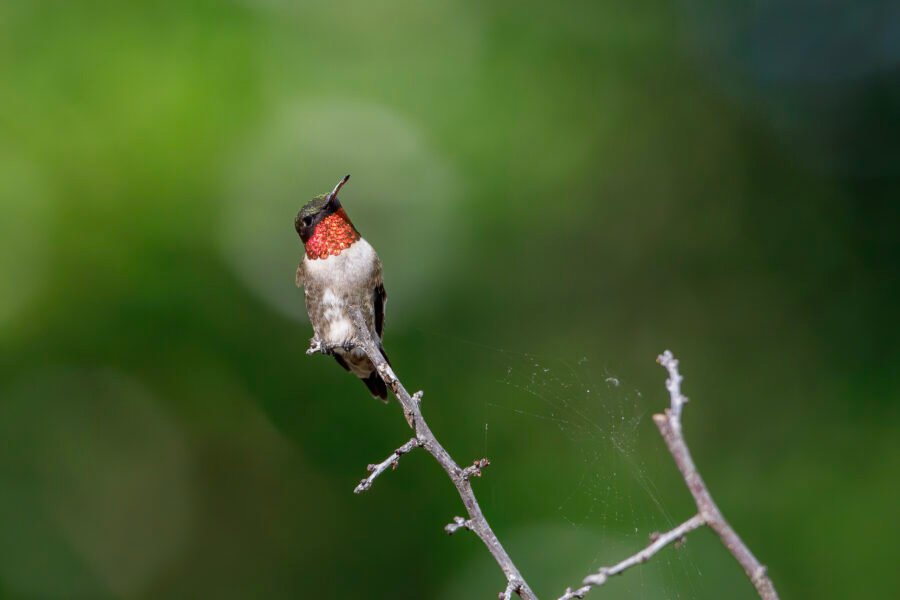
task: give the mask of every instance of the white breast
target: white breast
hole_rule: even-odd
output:
[[[305,277],[317,283],[322,289],[322,303],[324,322],[327,323],[326,330],[321,332],[327,343],[339,344],[354,338],[354,326],[344,302],[344,291],[361,287],[369,282],[377,262],[375,251],[366,240],[361,239],[337,256],[331,256],[325,259],[310,260],[308,256],[304,258]]]
[[[352,338],[354,333],[354,327],[341,296],[337,294],[330,288],[326,288],[323,295],[322,302],[324,309],[324,319],[327,324],[327,331],[325,332],[326,340],[331,343],[341,343]]]
[[[306,276],[316,280],[326,288],[333,286],[344,289],[361,285],[368,281],[376,264],[376,255],[374,249],[366,240],[362,238],[336,256],[330,256],[324,259],[311,260],[308,256],[304,257]]]

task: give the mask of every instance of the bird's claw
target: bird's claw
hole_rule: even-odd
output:
[[[324,354],[330,354],[330,349],[326,346],[317,338],[312,338],[309,347],[306,351],[306,355],[311,355],[319,353]]]
[[[357,347],[357,343],[352,340],[348,340],[338,344],[330,344],[324,343],[317,338],[312,338],[309,347],[306,351],[307,355],[319,354],[329,355],[333,355],[335,350],[340,349],[348,353]]]

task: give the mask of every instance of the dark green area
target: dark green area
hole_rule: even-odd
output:
[[[410,436],[396,403],[384,407],[330,360],[303,355],[311,332],[292,278],[302,250],[292,226],[297,209],[350,171],[342,205],[384,259],[388,304],[385,346],[408,389],[425,389],[424,411],[436,434],[461,463],[488,455],[493,464],[474,487],[493,526],[541,598],[555,598],[589,571],[638,550],[652,533],[690,517],[691,501],[649,417],[668,403],[656,354],[669,347],[680,358],[688,397],[684,427],[696,459],[720,506],[769,570],[784,598],[886,598],[896,592],[900,455],[898,277],[900,213],[900,22],[885,2],[838,7],[692,2],[293,2],[282,0],[128,2],[13,0],[0,4],[0,372],[0,598],[494,598],[504,582],[483,546],[463,532],[447,540],[441,528],[463,510],[448,481],[426,454],[412,453],[361,498],[350,493],[369,463],[380,461]],[[703,531],[589,597],[685,599],[754,598],[751,586],[711,533]]]

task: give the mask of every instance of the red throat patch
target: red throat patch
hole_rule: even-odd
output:
[[[316,227],[312,237],[306,242],[305,247],[307,257],[312,260],[319,259],[324,259],[330,256],[336,256],[356,242],[361,237],[352,224],[343,208],[340,208],[334,213],[324,218]]]

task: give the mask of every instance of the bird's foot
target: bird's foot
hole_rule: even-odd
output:
[[[359,346],[354,340],[346,340],[340,343],[326,343],[317,338],[312,338],[309,347],[306,351],[307,356],[315,354],[333,355],[336,350],[342,350],[346,353],[349,353]]]
[[[315,337],[311,339],[309,347],[306,351],[306,355],[311,355],[319,353],[326,355],[332,354],[333,349],[329,346],[325,344],[319,339]]]

